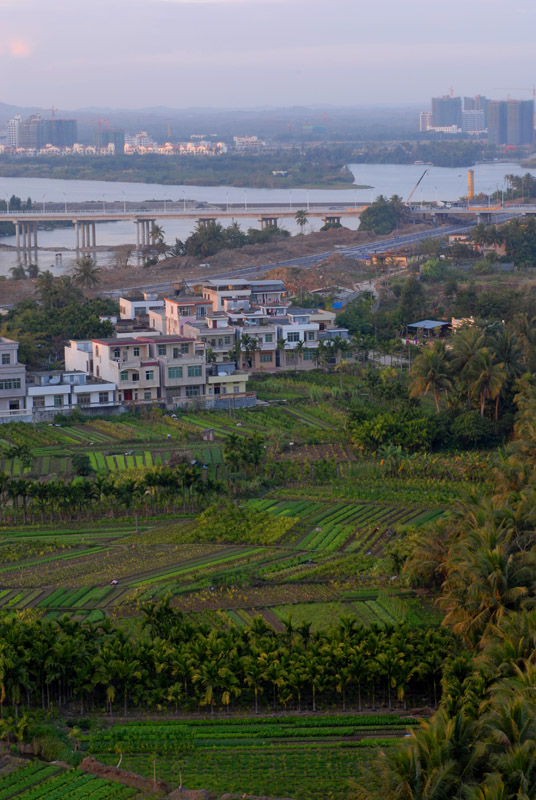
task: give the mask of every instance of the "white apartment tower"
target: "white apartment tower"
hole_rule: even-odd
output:
[[[14,118],[10,119],[7,123],[7,145],[10,147],[15,149],[19,147],[20,139],[20,135],[21,115],[17,114]]]

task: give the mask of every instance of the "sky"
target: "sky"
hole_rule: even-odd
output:
[[[161,105],[175,108],[200,107],[242,107],[306,105],[396,105],[419,102],[426,110],[431,96],[446,94],[452,86],[455,94],[531,98],[528,90],[536,81],[532,67],[536,6],[533,0],[449,0],[448,4],[430,0],[0,0],[0,101],[16,105],[77,109],[91,106],[134,109]]]

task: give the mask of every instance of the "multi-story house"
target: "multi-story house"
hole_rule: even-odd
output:
[[[158,298],[157,294],[146,292],[134,292],[126,297],[120,297],[119,301],[120,315],[120,319],[132,320],[136,318],[146,318],[150,310],[158,309],[161,310],[164,308],[164,301]]]
[[[67,371],[81,371],[92,376],[93,372],[93,344],[91,340],[69,340],[67,344],[64,348],[64,357],[65,367]]]
[[[278,337],[276,325],[270,324],[261,321],[254,324],[247,324],[237,325],[236,329],[241,343],[241,368],[256,371],[275,370],[277,366],[277,353]]]
[[[27,377],[27,407],[32,413],[34,420],[51,418],[55,413],[70,412],[77,407],[85,413],[94,409],[109,410],[118,404],[115,399],[116,383],[98,379],[83,372],[72,370],[63,371],[53,370],[28,372]]]
[[[224,308],[224,300],[230,300],[238,304],[250,301],[251,294],[250,283],[247,279],[227,279],[223,278],[218,280],[212,280],[206,281],[203,285],[203,298],[211,302],[214,311],[222,311]]]
[[[140,340],[148,343],[150,356],[158,365],[160,380],[160,400],[164,402],[169,406],[187,404],[196,398],[204,398],[206,393],[206,368],[205,347],[204,343],[191,338],[179,336],[163,336],[155,338]]]
[[[252,280],[249,282],[250,292],[250,301],[252,305],[259,306],[281,305],[287,294],[283,280],[273,279],[271,280]]]
[[[310,309],[288,308],[285,317],[277,317],[272,320],[277,330],[277,339],[285,339],[285,352],[278,351],[279,361],[278,366],[284,367],[289,366],[296,367],[311,368],[316,365],[318,342],[319,323],[310,321]]]
[[[26,381],[26,367],[18,361],[19,342],[0,336],[0,416],[14,418],[20,417],[25,407]]]
[[[204,323],[206,317],[212,310],[212,302],[202,297],[196,296],[180,295],[174,298],[164,298],[165,310],[165,333],[169,335],[183,335],[182,325],[186,322],[200,322]]]
[[[224,408],[231,406],[242,407],[256,404],[256,396],[254,392],[247,393],[247,383],[249,375],[245,370],[236,369],[235,364],[228,364],[222,365],[214,364],[207,367],[207,395],[209,402],[213,400],[213,406]]]
[[[237,333],[234,327],[229,325],[229,321],[227,315],[221,312],[210,312],[207,316],[204,322],[185,322],[182,327],[183,335],[194,337],[199,341],[205,343],[207,350],[207,358],[218,363],[229,361],[229,353],[235,345]]]
[[[124,403],[139,402],[156,402],[160,394],[160,364],[150,352],[150,344],[154,340],[138,338],[124,339],[93,339],[93,368],[95,377],[117,384],[118,400]]]

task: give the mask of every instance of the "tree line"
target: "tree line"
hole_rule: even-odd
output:
[[[118,513],[129,513],[136,510],[151,516],[160,512],[197,511],[216,496],[225,492],[225,486],[211,478],[199,465],[182,463],[170,466],[158,466],[146,469],[141,475],[118,475],[111,473],[98,473],[93,477],[75,477],[70,482],[57,478],[45,481],[11,477],[5,473],[0,473],[0,521],[15,523],[53,522],[107,515],[114,516]]]
[[[31,614],[3,613],[0,617],[0,715],[10,708],[16,718],[24,710],[55,709],[122,711],[126,716],[130,707],[152,710],[216,710],[273,708],[280,709],[317,710],[321,707],[355,708],[406,707],[416,701],[434,704],[439,700],[443,662],[455,638],[445,630],[413,629],[406,625],[366,628],[346,616],[326,632],[313,631],[309,622],[297,626],[290,617],[283,621],[284,630],[278,633],[258,616],[247,629],[216,630],[205,624],[195,625],[166,599],[142,606],[143,619],[137,629],[127,630],[107,620],[89,625],[63,617],[57,621],[44,621]]]

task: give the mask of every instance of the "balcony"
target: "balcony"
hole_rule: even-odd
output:
[[[193,354],[177,354],[177,356],[171,357],[162,357],[164,356],[156,357],[167,366],[173,366],[174,364],[181,365],[186,365],[189,363],[194,364],[205,363],[205,353],[192,355]]]

